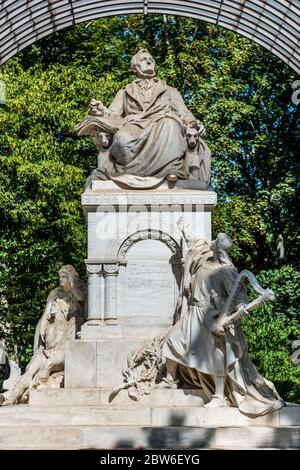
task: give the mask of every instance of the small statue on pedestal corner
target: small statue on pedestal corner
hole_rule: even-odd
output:
[[[253,365],[248,354],[246,339],[241,329],[240,321],[256,308],[275,298],[271,289],[263,289],[258,283],[253,273],[245,270],[239,274],[229,257],[232,241],[227,234],[220,233],[212,243],[199,239],[189,232],[188,226],[180,219],[179,225],[188,246],[183,278],[176,314],[177,321],[168,333],[162,346],[161,356],[166,359],[166,375],[162,382],[166,387],[178,387],[178,381],[186,385],[202,388],[206,399],[206,407],[218,407],[231,406],[238,407],[241,412],[251,417],[261,416],[280,409],[284,404],[272,383],[261,376]],[[246,286],[248,282],[260,294],[258,298],[248,304]]]
[[[5,396],[5,400],[1,406],[4,406],[28,402],[29,392],[32,388],[58,388],[62,386],[64,376],[65,344],[67,340],[75,339],[81,325],[84,321],[84,316],[86,297],[86,290],[77,273],[72,265],[64,265],[59,271],[60,285],[51,291],[47,299],[45,310],[36,327],[34,350],[32,358],[28,364],[23,375],[17,381],[13,387]]]

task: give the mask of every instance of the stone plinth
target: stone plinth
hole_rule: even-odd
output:
[[[143,190],[122,189],[111,181],[93,181],[91,189],[86,190],[82,197],[82,205],[87,218],[88,228],[88,257],[86,261],[88,278],[88,318],[81,330],[81,336],[79,340],[68,342],[66,348],[65,375],[65,387],[70,388],[115,387],[123,382],[122,371],[127,366],[127,357],[129,353],[140,348],[156,336],[165,332],[172,325],[182,274],[182,259],[187,248],[177,225],[178,220],[182,217],[189,223],[192,231],[201,238],[211,239],[211,213],[216,203],[216,194],[201,189],[201,183],[194,181],[179,181],[175,183],[164,182],[159,188]]]
[[[120,189],[115,183],[108,181],[94,181],[91,189],[85,191],[82,198],[83,209],[86,214],[88,225],[88,253],[87,266],[89,293],[88,316],[89,323],[95,324],[95,320],[119,323],[129,330],[133,328],[150,328],[154,326],[167,327],[172,323],[181,275],[181,261],[186,248],[176,222],[182,217],[190,224],[191,230],[201,238],[211,239],[211,212],[216,203],[216,193],[197,189],[197,182],[180,181],[171,188],[166,182],[157,189],[145,190],[132,190]],[[81,337],[85,338],[85,328]]]
[[[136,339],[121,337],[115,337],[100,339],[90,339],[69,341],[66,346],[65,365],[65,388],[82,388],[103,387],[112,389],[123,382],[122,370],[127,367],[127,357],[131,351],[138,349],[146,343],[143,339]],[[96,327],[95,335],[101,335],[102,329],[106,330],[106,326]],[[88,325],[85,329],[92,328]]]

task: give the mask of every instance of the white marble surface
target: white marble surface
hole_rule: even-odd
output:
[[[258,428],[244,428],[241,433],[237,427],[219,428],[179,427],[173,426],[155,428],[151,426],[126,426],[126,432],[123,426],[100,425],[72,426],[57,425],[45,426],[27,425],[22,427],[10,425],[1,430],[0,441],[0,449],[15,450],[37,450],[114,449],[132,448],[137,449],[222,449],[226,450],[269,449],[299,449],[300,433],[298,428],[272,428],[268,427]]]
[[[174,202],[169,200],[169,194],[163,195],[155,202],[147,201],[148,193],[145,195],[141,195],[141,199],[137,202],[127,203],[125,199],[124,203],[120,208],[118,198],[110,205],[104,204],[103,198],[107,196],[102,195],[91,205],[85,203],[83,198],[83,205],[84,209],[88,210],[88,258],[98,260],[114,259],[118,257],[118,252],[123,242],[129,237],[137,232],[150,229],[154,231],[160,231],[169,235],[180,245],[181,241],[181,233],[178,229],[176,223],[182,215],[188,223],[189,222],[194,233],[201,238],[211,239],[211,211],[216,202],[212,204],[212,197],[209,192],[209,201],[207,205],[204,198],[202,202],[193,201],[180,204],[180,193]]]
[[[298,405],[292,404],[288,404],[288,406],[284,407],[280,412],[280,425],[283,426],[300,426],[300,406]]]
[[[66,342],[65,351],[65,388],[91,388],[97,386],[96,365],[97,341],[89,341],[74,340]]]
[[[133,425],[139,426],[150,425],[157,427],[162,426],[190,427],[189,426],[212,428],[236,428],[237,432],[243,429],[261,429],[267,427],[277,430],[291,428],[300,431],[300,418],[295,418],[289,426],[280,424],[282,410],[268,415],[256,418],[249,418],[241,413],[235,408],[222,408],[217,411],[199,406],[194,402],[193,406],[182,405],[175,407],[170,404],[156,403],[140,404],[131,400],[128,404],[115,403],[105,404],[67,404],[65,395],[63,401],[59,403],[58,392],[54,390],[53,403],[49,391],[47,395],[42,395],[42,401],[39,397],[39,405],[33,395],[29,405],[18,405],[0,408],[0,435],[5,426],[11,425],[26,426],[30,424],[35,425],[90,425],[94,424],[103,425],[107,424],[128,426]],[[82,401],[85,397],[89,400],[98,401],[99,399],[94,392],[90,395],[88,390],[80,391]],[[183,402],[183,394],[168,395],[172,399],[177,397]],[[108,388],[103,395],[102,402],[107,393]],[[161,397],[160,392],[155,398]],[[49,403],[45,402],[48,397]]]
[[[123,380],[122,372],[127,366],[127,357],[130,352],[138,349],[145,344],[144,340],[138,339],[106,339],[106,340],[97,340],[97,358],[96,365],[97,387],[111,388],[111,389],[122,384]]]
[[[124,306],[124,325],[132,328],[137,327],[143,327],[147,330],[148,327],[155,326],[160,327],[162,332],[172,325],[177,298],[181,274],[180,266],[177,264],[172,264],[172,254],[169,248],[161,242],[154,240],[143,240],[132,246],[128,253],[126,269],[124,271],[124,277],[120,275],[121,290],[120,294],[123,295],[122,303]]]
[[[186,390],[184,389],[165,389],[157,388],[153,389],[151,394],[142,396],[138,401],[134,402],[128,398],[128,394],[126,390],[121,390],[111,403],[109,399],[112,390],[111,388],[71,389],[62,389],[44,390],[32,390],[30,393],[29,402],[30,406],[98,406],[106,406],[110,408],[114,408],[119,406],[134,407],[170,407],[174,408],[181,407],[202,407],[203,403],[201,390],[197,389]]]
[[[122,370],[127,367],[127,356],[132,351],[140,348],[145,344],[145,340],[141,339],[127,339],[121,338],[109,337],[105,339],[89,340],[87,339],[83,340],[69,341],[66,346],[65,379],[65,388],[91,388],[96,387],[113,388],[120,385],[123,381]]]
[[[176,182],[171,182],[165,179],[160,182],[156,188],[156,190],[176,190],[180,189],[197,190],[206,190],[203,184],[203,181],[194,179],[177,180]],[[111,180],[94,180],[91,187],[92,191],[100,191],[121,190],[120,185],[115,182]],[[126,192],[128,189],[125,188]]]
[[[113,405],[109,406],[88,404],[81,406],[62,404],[58,406],[57,402],[54,406],[40,405],[22,405],[0,408],[0,449],[111,449],[129,447],[133,448],[204,449],[300,449],[300,420],[293,420],[293,425],[280,425],[283,410],[266,417],[254,419],[243,417],[232,408],[217,410],[209,410],[195,406],[173,408],[165,406],[127,406]],[[208,411],[213,414],[210,426],[206,425]],[[85,391],[87,401],[96,396],[93,391],[91,396]]]

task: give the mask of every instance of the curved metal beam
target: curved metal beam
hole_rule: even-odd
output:
[[[178,15],[198,19],[221,26],[248,38],[264,47],[288,64],[291,68],[300,74],[300,0],[171,0],[147,0],[101,0],[3,0],[0,12],[0,65],[21,50],[40,39],[53,33],[82,22],[115,15],[143,13],[146,2],[148,13]]]

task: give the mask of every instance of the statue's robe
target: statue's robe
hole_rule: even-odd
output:
[[[128,174],[140,176],[165,177],[169,174],[174,174],[182,178],[186,177],[183,167],[183,160],[187,147],[184,131],[184,124],[195,123],[195,118],[185,105],[179,92],[174,88],[167,85],[156,77],[152,79],[137,79],[119,91],[108,109],[108,114],[98,120],[109,127],[110,121],[113,127],[119,119],[120,125],[114,136],[112,145],[109,152],[109,160],[103,162],[99,172],[113,176]],[[97,177],[102,178],[98,172]]]
[[[222,348],[225,358],[225,393],[229,404],[238,407],[242,413],[252,417],[263,415],[279,409],[284,405],[273,384],[260,375],[249,358],[246,340],[238,321],[227,330],[224,336],[217,336],[212,333],[211,329],[216,311],[211,302],[211,291],[215,292],[223,305],[225,303],[232,289],[238,274],[237,270],[231,263],[223,266],[212,261],[205,260],[203,262],[195,260],[186,267],[190,270],[189,276],[185,276],[185,290],[188,294],[188,304],[186,309],[167,335],[162,350],[162,356],[171,359],[180,365],[179,370],[184,381],[193,386],[201,386],[208,402],[214,392],[214,375],[222,375],[217,373],[218,364],[217,350]],[[246,303],[246,289],[241,289],[235,300],[235,305]]]

